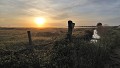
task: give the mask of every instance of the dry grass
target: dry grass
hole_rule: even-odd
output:
[[[74,39],[72,43],[70,43],[64,39],[66,34],[67,29],[58,28],[50,29],[29,29],[25,28],[27,29],[20,28],[22,29],[0,29],[0,67],[3,68],[8,68],[6,67],[13,68],[13,67],[18,68],[24,67],[31,68],[69,68],[73,68],[77,66],[83,68],[117,68],[116,65],[117,64],[112,64],[112,62],[114,63],[118,63],[116,60],[112,61],[112,59],[116,59],[110,56],[113,56],[116,52],[116,48],[120,45],[119,41],[120,39],[120,30],[118,29],[112,29],[106,37],[102,38],[100,42],[94,44],[92,43],[87,42],[81,39],[80,37],[84,35],[84,31],[90,29],[76,29],[73,31]],[[31,31],[32,33],[33,47],[34,45],[33,49],[27,49],[28,45],[27,31]],[[115,52],[112,51],[115,50]],[[76,59],[77,61],[77,62],[75,61]],[[119,57],[118,55],[117,57]],[[120,51],[117,51],[118,52]]]

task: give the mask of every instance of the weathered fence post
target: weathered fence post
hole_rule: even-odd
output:
[[[70,19],[68,22],[68,29],[67,38],[71,43],[72,39],[72,32],[74,28],[75,24],[76,23],[73,23]]]
[[[67,38],[65,38],[69,40],[69,42],[72,42],[72,32],[74,28],[75,24],[76,23],[73,23],[70,19],[68,22],[68,29]],[[78,68],[78,58],[77,53],[76,46],[74,46],[74,51],[73,49],[74,55],[74,61],[75,63],[74,68]]]
[[[33,45],[32,44],[31,32],[29,31],[27,31],[28,35],[29,43],[29,45]]]

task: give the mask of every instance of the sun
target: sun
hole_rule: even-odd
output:
[[[39,26],[43,26],[45,23],[45,18],[40,17],[36,17],[35,19],[35,23]]]

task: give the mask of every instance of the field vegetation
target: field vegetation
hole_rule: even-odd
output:
[[[113,28],[109,28],[105,36],[100,39],[97,43],[92,43],[88,41],[81,39],[82,36],[84,36],[86,30],[90,30],[92,29],[84,28],[75,28],[73,32],[73,41],[71,42],[65,39],[67,31],[67,29],[65,28],[53,28],[45,29],[27,28],[0,28],[0,67],[3,68],[24,68],[22,67],[31,68],[120,68],[120,29]],[[31,31],[32,35],[32,38],[33,44],[31,49],[30,46],[29,47],[28,40],[27,31]]]

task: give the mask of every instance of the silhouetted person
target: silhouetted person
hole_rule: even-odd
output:
[[[97,27],[96,31],[97,29],[97,34],[101,37],[104,35],[105,31],[104,26],[103,28],[102,23],[97,23]]]
[[[105,35],[105,30],[103,26],[102,27],[102,23],[97,23],[96,27],[97,25],[97,28],[93,31],[93,35],[92,38],[94,38],[90,41],[94,42],[97,42],[101,37]]]

